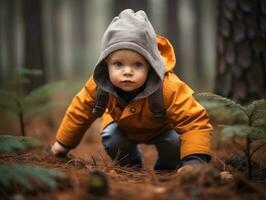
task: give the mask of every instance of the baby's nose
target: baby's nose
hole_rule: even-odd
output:
[[[125,66],[124,71],[125,74],[131,74],[132,72],[132,68],[129,66]]]

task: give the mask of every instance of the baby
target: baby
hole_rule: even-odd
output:
[[[86,130],[100,115],[95,114],[99,91],[107,94],[106,107],[102,106],[105,111],[102,117],[102,129],[101,136],[103,145],[107,154],[121,166],[128,166],[143,167],[143,158],[139,148],[139,144],[155,145],[158,153],[158,157],[154,167],[155,170],[175,170],[181,167],[208,163],[211,157],[211,141],[212,127],[205,109],[193,98],[193,91],[172,72],[175,65],[175,56],[173,48],[167,39],[156,34],[144,11],[135,12],[127,8],[113,19],[103,36],[100,56],[94,70],[93,74],[79,93],[75,96],[64,117],[56,136],[56,141],[52,147],[53,154],[60,156],[65,155],[79,144]],[[157,115],[154,111],[157,105]]]

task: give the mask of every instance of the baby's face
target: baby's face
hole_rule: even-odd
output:
[[[111,81],[113,85],[123,90],[128,92],[133,91],[138,88],[142,86],[145,82],[147,78],[149,70],[149,64],[147,60],[141,55],[135,51],[123,49],[124,50],[119,50],[114,52],[108,56],[107,61],[108,70],[109,74],[110,81]]]

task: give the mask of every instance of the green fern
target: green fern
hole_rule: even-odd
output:
[[[237,121],[243,123],[247,123],[248,119],[245,107],[238,104],[230,99],[214,94],[210,93],[196,93],[195,97],[207,110],[210,115],[215,117],[218,121],[218,122],[231,121],[237,119]]]
[[[224,97],[211,93],[197,93],[196,95],[196,99],[197,97],[199,101],[203,99],[207,102],[212,103],[210,104],[217,105],[214,107],[213,105],[213,108],[222,107],[220,106],[226,107],[230,107],[232,109],[240,110],[245,113],[246,111],[244,107],[239,104],[235,102],[230,99]]]
[[[68,105],[68,103],[63,103],[63,102],[61,103],[54,103],[44,104],[37,107],[33,109],[27,111],[25,115],[25,122],[27,123],[31,118],[32,117],[33,117],[39,114],[43,114],[47,113],[47,111],[55,109],[61,109],[61,110],[66,108]]]
[[[263,126],[261,127],[266,126],[266,100],[262,99],[264,100],[257,100],[252,102],[252,103],[247,106],[247,112],[250,119],[250,121],[251,125],[258,126],[258,127]]]
[[[66,86],[66,83],[61,81],[60,82],[50,83],[40,87],[33,91],[28,95],[23,98],[21,103],[23,108],[25,112],[32,112],[32,110],[38,109],[40,105],[44,105],[45,103],[47,106],[47,100],[54,94],[59,91],[63,91]]]
[[[264,129],[256,127],[252,127],[245,125],[220,125],[221,128],[222,126],[222,134],[225,140],[226,139],[232,137],[236,135],[244,137],[248,137],[247,136],[251,139],[263,139],[266,137],[266,133]]]
[[[52,189],[56,188],[57,184],[56,179],[59,178],[66,178],[66,175],[61,171],[53,169],[48,169],[40,167],[27,165],[21,165],[17,164],[7,165],[1,164],[0,167],[0,186],[10,191],[12,191],[13,185],[15,183],[20,185],[20,186],[32,191],[33,190],[36,183],[40,184],[42,186]]]
[[[246,139],[246,143],[245,147],[244,152],[247,158],[249,174],[249,177],[251,180],[252,176],[251,160],[254,153],[264,146],[266,145],[266,142],[259,145],[253,149],[251,149],[251,143],[256,140],[261,140],[266,139],[266,100],[264,99],[254,101],[247,105],[241,105],[229,99],[215,94],[209,93],[200,93],[195,96],[201,104],[206,108],[210,115],[212,115],[217,118],[222,118],[222,120],[218,122],[220,124],[223,139],[226,139],[237,135]],[[237,121],[237,123],[233,124],[231,123]]]
[[[41,143],[37,140],[30,137],[19,136],[5,135],[0,135],[0,152],[10,152],[20,150],[25,150],[29,148],[36,147],[40,147],[41,145]]]
[[[196,97],[201,104],[206,108],[210,115],[217,116],[223,116],[222,118],[226,120],[219,122],[222,126],[222,131],[224,138],[231,137],[235,135],[257,139],[266,137],[266,100],[262,99],[263,100],[257,100],[250,103],[249,105],[243,106],[229,99],[215,94],[209,93],[197,93]],[[234,125],[230,126],[225,123],[229,120],[233,121],[237,119],[238,123]]]
[[[54,94],[59,90],[64,90],[62,89],[66,87],[66,83],[62,82],[58,82],[54,83],[50,83],[43,86],[33,91],[28,95],[23,97],[19,97],[12,93],[6,91],[0,90],[0,111],[7,111],[12,112],[16,114],[21,112],[22,111],[26,113],[26,112],[30,112],[34,110],[40,106],[40,105],[47,104],[47,100]],[[21,108],[17,105],[21,104]]]
[[[50,97],[54,95],[59,91],[66,91],[65,87],[69,89],[69,93],[73,93],[75,85],[74,83],[70,88],[66,82],[62,82],[50,83],[38,88],[30,93],[29,95],[25,96],[16,95],[10,92],[4,91],[0,91],[0,112],[4,112],[10,114],[15,115],[19,120],[22,136],[26,135],[25,130],[25,124],[28,120],[30,116],[31,117],[35,114],[42,112],[43,113],[47,112],[53,108],[60,108],[64,109],[67,107],[67,103],[63,102],[59,102],[55,103],[50,101]]]
[[[21,67],[21,68],[16,69],[16,74],[14,75],[21,75],[19,76],[28,75],[39,76],[43,74],[42,70],[38,69],[29,69]]]
[[[16,164],[6,165],[8,164],[0,164],[0,187],[7,190],[12,192],[13,186],[14,184],[18,184],[22,187],[26,188],[28,190],[34,190],[34,186],[36,183],[41,186],[53,189],[57,186],[56,178],[65,178],[66,176],[64,173],[58,170],[44,168],[35,166]],[[24,150],[35,147],[40,147],[41,143],[37,140],[29,137],[19,136],[4,135],[0,135],[0,153],[7,153],[15,151]],[[0,194],[1,195],[2,190]]]

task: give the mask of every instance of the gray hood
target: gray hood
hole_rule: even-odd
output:
[[[147,59],[151,66],[153,70],[150,71],[146,84],[146,86],[142,93],[136,96],[136,98],[146,97],[158,89],[161,82],[165,73],[164,64],[159,52],[156,40],[156,34],[150,22],[149,21],[145,12],[141,10],[135,13],[132,9],[126,9],[113,19],[103,36],[100,56],[94,70],[93,78],[97,85],[107,92],[110,92],[116,95],[116,93],[109,79],[107,65],[105,59],[108,55],[117,50],[124,49],[128,49],[133,50],[141,54]]]

